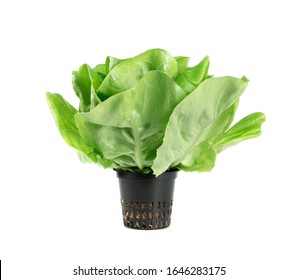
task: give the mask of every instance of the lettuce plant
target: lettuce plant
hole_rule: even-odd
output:
[[[77,150],[82,161],[96,163],[105,168],[147,173],[152,172],[157,176],[168,170],[173,169],[188,171],[209,171],[214,167],[217,154],[227,148],[244,140],[258,136],[261,132],[261,125],[265,119],[264,114],[259,112],[248,115],[230,128],[237,108],[240,97],[248,85],[248,79],[244,77],[240,79],[231,76],[213,77],[208,75],[209,63],[209,58],[205,57],[200,63],[192,67],[188,67],[189,57],[174,57],[164,50],[158,49],[152,49],[134,57],[126,59],[106,58],[105,64],[99,64],[93,68],[84,63],[78,70],[73,72],[73,88],[79,99],[79,106],[78,111],[59,94],[55,93],[47,93],[47,99],[58,128],[66,143]]]

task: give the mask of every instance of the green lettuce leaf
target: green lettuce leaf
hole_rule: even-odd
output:
[[[85,142],[89,145],[96,148],[104,158],[113,161],[124,169],[132,167],[136,167],[140,170],[151,167],[156,155],[157,148],[161,145],[169,118],[173,110],[177,105],[186,95],[182,89],[171,79],[165,74],[159,71],[150,71],[132,88],[124,92],[118,94],[99,104],[95,109],[88,113],[78,113],[75,117],[76,124]]]
[[[266,119],[264,114],[260,112],[256,112],[249,115],[245,117],[224,133],[217,138],[214,146],[217,151],[220,152],[227,148],[245,140],[259,136],[261,133],[261,128],[262,124]]]
[[[101,76],[105,77],[107,73],[106,70],[106,65],[104,64],[100,64],[96,65],[93,69],[95,71],[100,75],[103,75]]]
[[[147,73],[154,70],[158,70],[168,75],[168,77],[173,78],[177,76],[178,70],[178,66],[176,60],[167,52],[163,50],[159,49],[152,49],[154,50],[149,50],[135,57],[128,59],[122,61],[112,68],[102,83],[99,89],[99,98],[103,101],[112,96],[118,93],[122,92],[131,88]]]
[[[184,99],[174,110],[168,123],[162,145],[157,149],[157,156],[152,167],[156,176],[164,172],[170,167],[177,164],[188,155],[190,154],[195,147],[205,140],[205,135],[207,131],[226,109],[236,102],[247,86],[247,82],[233,77],[223,77],[219,78],[211,78],[206,80],[193,92]]]
[[[184,171],[191,172],[195,171],[200,172],[207,172],[212,170],[215,165],[216,158],[217,154],[216,150],[214,148],[209,142],[206,141],[199,144],[194,147],[189,155],[183,160],[181,164],[177,165],[177,168]]]
[[[178,65],[178,73],[179,75],[183,73],[187,70],[189,61],[190,59],[189,57],[179,56],[177,57],[175,57],[175,59]]]
[[[88,146],[83,140],[79,133],[74,121],[74,117],[77,112],[77,110],[63,98],[60,94],[54,93],[49,93],[49,91],[46,95],[48,103],[60,133],[63,138],[68,145],[76,149],[82,153],[94,162],[97,162],[96,156],[93,155],[94,149]]]
[[[108,56],[106,59],[105,65],[106,69],[106,74],[107,74],[117,65],[123,61],[125,60],[118,59],[114,57]]]
[[[185,171],[194,171],[201,172],[210,171],[214,167],[216,158],[217,150],[213,146],[220,134],[226,131],[230,126],[234,118],[235,113],[238,107],[239,99],[238,99],[219,116],[216,119],[208,128],[201,132],[200,139],[197,143],[189,153],[185,155],[185,158],[178,160],[172,164],[173,166],[178,165],[178,168]]]
[[[104,77],[94,70],[89,66],[87,64],[83,64],[77,71],[73,71],[72,76],[72,80],[73,88],[76,94],[80,100],[79,110],[83,112],[87,112],[96,107],[101,101],[97,94],[97,91],[102,82]]]
[[[208,78],[209,60],[208,56],[207,55],[199,64],[193,67],[188,68],[179,75],[175,80],[183,89],[187,94],[191,93],[194,90],[206,79]]]

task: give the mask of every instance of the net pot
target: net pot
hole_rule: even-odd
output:
[[[168,171],[156,177],[152,174],[134,173],[130,172],[116,171],[119,181],[123,219],[124,225],[129,228],[136,229],[147,230],[162,229],[170,226],[172,209],[175,179],[178,171]]]

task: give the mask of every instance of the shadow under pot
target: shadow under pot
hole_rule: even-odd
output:
[[[163,229],[169,227],[171,220],[175,179],[178,171],[168,171],[157,177],[152,174],[137,173],[121,171],[116,171],[119,181],[123,219],[124,225],[129,228],[135,229],[146,230]]]

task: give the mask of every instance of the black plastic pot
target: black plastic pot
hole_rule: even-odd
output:
[[[174,186],[175,180],[178,171],[169,171],[164,173],[157,177],[152,174],[134,173],[130,172],[116,171],[119,179],[123,219],[124,225],[129,228],[145,230],[161,229],[169,226],[171,222],[172,206],[173,202]]]

